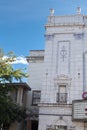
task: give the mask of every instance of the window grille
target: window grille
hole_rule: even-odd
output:
[[[57,93],[57,102],[60,103],[66,103],[67,101],[67,93]]]
[[[38,105],[38,104],[40,101],[41,95],[41,91],[36,91],[38,90],[34,91],[36,90],[33,91],[32,100],[32,105]]]

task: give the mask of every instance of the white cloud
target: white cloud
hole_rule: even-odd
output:
[[[27,65],[28,63],[25,57],[23,56],[19,56],[14,59],[16,60],[9,64],[23,64]],[[3,56],[2,60],[4,60],[9,57],[6,56]]]
[[[11,64],[28,64],[28,63],[25,57],[21,56],[17,57],[16,56],[16,60]]]

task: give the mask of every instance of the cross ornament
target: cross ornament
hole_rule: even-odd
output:
[[[67,49],[66,51],[65,46],[62,46],[62,48],[60,52],[61,58],[63,59],[63,63],[65,59],[67,54]]]

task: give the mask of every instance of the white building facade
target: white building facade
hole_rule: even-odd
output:
[[[27,104],[27,108],[29,109],[30,113],[28,124],[27,130],[38,130],[38,110],[39,112],[38,103],[40,102],[42,87],[43,74],[44,62],[44,50],[31,50],[28,57],[27,56],[27,60],[29,64],[29,83],[31,87],[31,91],[28,93]]]
[[[44,67],[42,85],[41,100],[39,104],[39,130],[87,130],[87,126],[86,122],[87,120],[83,121],[77,120],[79,121],[72,120],[72,101],[74,100],[78,100],[82,99],[82,93],[87,91],[87,16],[82,15],[80,11],[80,8],[77,9],[77,14],[68,16],[54,16],[53,12],[55,11],[51,10],[51,14],[48,18],[48,21],[45,27],[46,31],[45,36],[46,39],[44,59]]]

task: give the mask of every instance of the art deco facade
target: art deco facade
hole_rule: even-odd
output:
[[[51,10],[51,14],[48,18],[47,25],[46,23],[45,30],[46,28],[45,35],[46,40],[45,44],[44,59],[40,62],[41,61],[36,59],[37,62],[31,63],[32,65],[31,69],[33,70],[33,73],[31,73],[30,78],[34,76],[33,74],[35,74],[36,78],[37,79],[38,76],[39,80],[32,79],[30,80],[29,85],[31,81],[31,87],[32,89],[32,85],[36,91],[37,87],[40,88],[41,92],[41,99],[39,105],[38,103],[39,109],[39,121],[38,130],[87,130],[87,126],[86,122],[87,120],[84,121],[80,120],[77,121],[72,119],[72,110],[73,112],[72,105],[72,101],[75,100],[83,100],[82,97],[83,92],[87,92],[87,16],[81,14],[80,9],[79,7],[76,14],[72,15],[58,16],[54,16],[53,11],[54,10]],[[34,82],[36,82],[36,87],[34,83]],[[85,114],[83,118],[86,118]],[[41,53],[39,53],[40,57]]]

